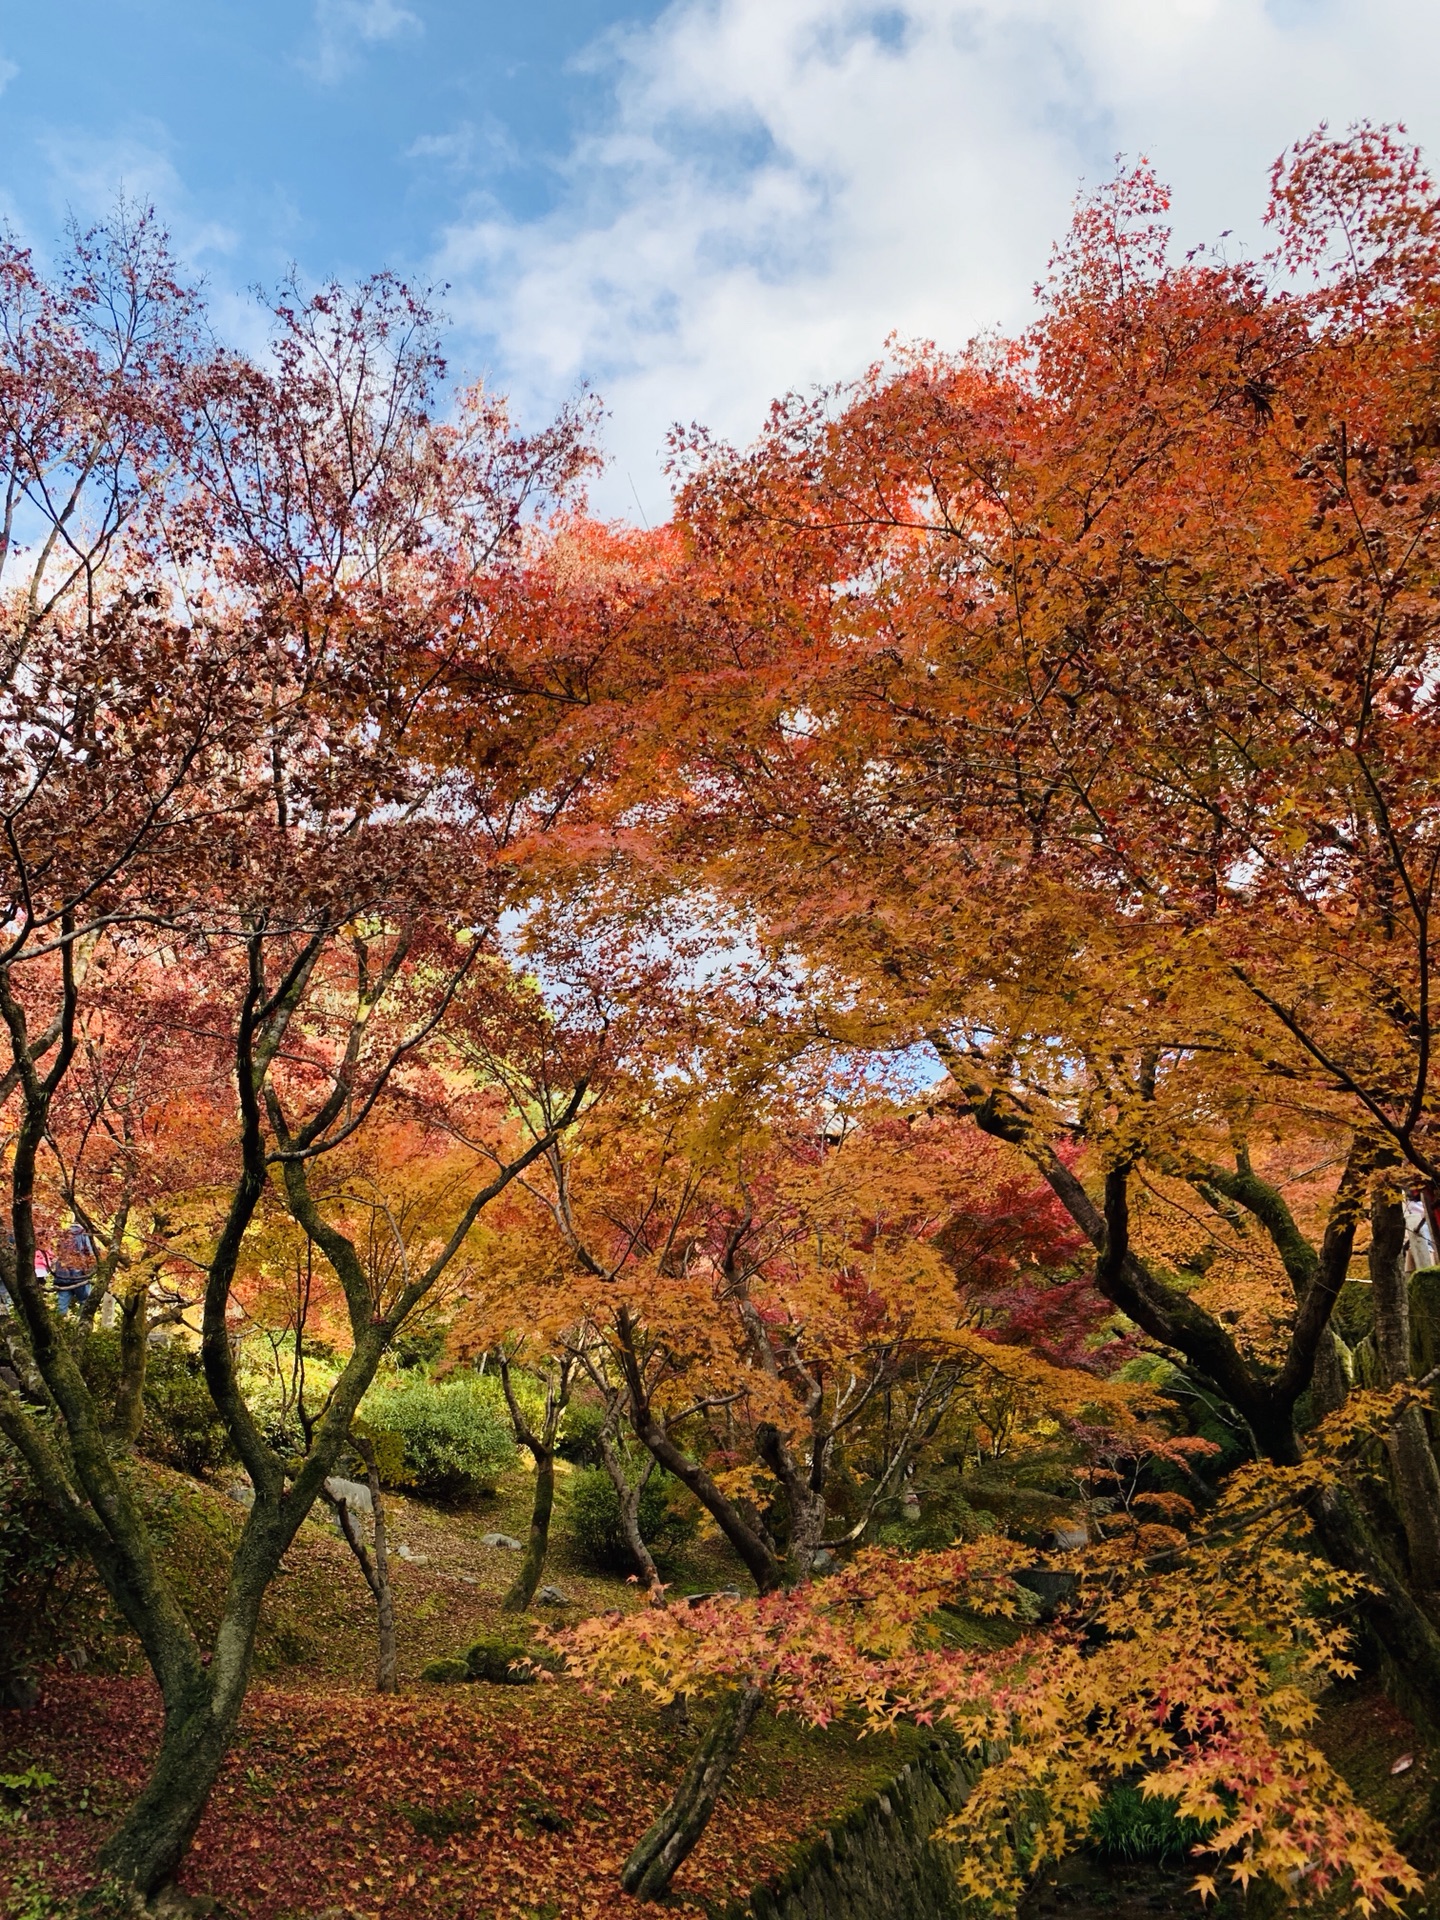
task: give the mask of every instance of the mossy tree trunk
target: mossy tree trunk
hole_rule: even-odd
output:
[[[621,1872],[621,1887],[627,1892],[645,1899],[658,1899],[667,1891],[674,1874],[704,1833],[731,1767],[764,1699],[763,1687],[746,1683],[722,1699],[715,1717],[670,1804],[638,1843]]]
[[[120,1300],[119,1324],[120,1368],[111,1426],[115,1438],[120,1445],[132,1449],[139,1441],[144,1419],[144,1399],[149,1337],[148,1286],[140,1286]]]
[[[514,1391],[511,1356],[501,1352],[500,1363],[502,1385],[517,1440],[530,1452],[535,1468],[535,1486],[527,1545],[517,1576],[501,1602],[503,1612],[522,1613],[530,1606],[544,1574],[554,1501],[555,1477],[555,1450],[560,1425],[572,1385],[574,1364],[568,1357],[547,1369],[545,1377],[546,1398],[543,1418],[538,1428],[525,1416]]]

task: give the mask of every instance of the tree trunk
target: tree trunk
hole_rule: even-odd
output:
[[[658,1465],[678,1479],[708,1511],[762,1593],[773,1591],[782,1584],[783,1569],[775,1554],[700,1463],[690,1458],[670,1437],[663,1421],[656,1415],[650,1403],[634,1341],[634,1328],[626,1310],[617,1316],[621,1363],[629,1398],[631,1425],[639,1441],[650,1451]]]
[[[377,1692],[398,1693],[397,1653],[392,1588],[389,1574],[388,1551],[383,1503],[374,1448],[369,1438],[353,1436],[354,1444],[364,1462],[373,1515],[375,1550],[373,1560],[368,1552],[358,1522],[345,1499],[333,1496],[326,1486],[324,1496],[334,1510],[341,1532],[355,1557],[377,1605]]]
[[[138,1443],[144,1419],[144,1391],[148,1352],[148,1288],[143,1286],[120,1302],[120,1374],[110,1428],[116,1441],[131,1449]]]
[[[367,1482],[372,1500],[375,1552],[378,1653],[377,1664],[377,1692],[398,1693],[398,1665],[392,1589],[389,1572],[386,1522],[375,1451],[369,1440],[362,1437],[355,1442],[366,1467]]]
[[[621,1872],[622,1889],[644,1899],[658,1899],[666,1892],[674,1873],[702,1836],[730,1768],[763,1700],[763,1689],[747,1684],[725,1698],[670,1805],[640,1840]]]
[[[100,1870],[148,1899],[172,1879],[188,1849],[232,1741],[247,1690],[260,1604],[273,1572],[278,1536],[272,1526],[266,1526],[267,1540],[252,1540],[248,1554],[243,1541],[237,1567],[209,1667],[187,1662],[189,1676],[167,1685],[165,1719],[158,1755],[148,1780],[100,1851]]]
[[[784,1582],[790,1587],[806,1583],[812,1576],[814,1558],[822,1546],[828,1512],[822,1489],[812,1483],[816,1473],[796,1460],[788,1443],[773,1422],[761,1422],[756,1429],[757,1452],[783,1486],[789,1513],[789,1539]],[[822,1442],[815,1436],[816,1463],[823,1475]]]
[[[1440,1477],[1422,1408],[1413,1405],[1403,1412],[1385,1439],[1414,1583],[1423,1591],[1432,1614],[1440,1603]],[[1403,1270],[1405,1231],[1402,1203],[1397,1192],[1378,1191],[1372,1205],[1372,1237],[1369,1260],[1375,1318],[1375,1333],[1382,1385],[1393,1388],[1412,1378],[1408,1279]]]
[[[1334,1566],[1359,1575],[1368,1583],[1355,1603],[1411,1696],[1409,1703],[1433,1730],[1440,1730],[1440,1636],[1366,1519],[1355,1496],[1344,1486],[1330,1485],[1312,1496],[1310,1508],[1321,1547]]]
[[[525,1612],[540,1584],[545,1564],[554,1497],[555,1473],[553,1447],[533,1440],[528,1443],[535,1461],[536,1481],[527,1549],[516,1577],[502,1602],[502,1611],[514,1613]]]
[[[108,1874],[148,1898],[173,1878],[190,1844],[228,1750],[240,1709],[238,1695],[232,1711],[215,1714],[209,1694],[196,1701],[192,1710],[167,1724],[158,1759],[147,1783],[100,1854],[100,1866]]]
[[[664,1589],[654,1560],[640,1531],[639,1512],[641,1498],[656,1463],[651,1456],[636,1483],[630,1483],[623,1462],[609,1434],[602,1431],[599,1442],[602,1460],[616,1493],[627,1546],[646,1585],[652,1605],[664,1605]]]

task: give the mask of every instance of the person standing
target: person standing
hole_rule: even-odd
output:
[[[54,1277],[58,1314],[67,1314],[72,1306],[79,1308],[89,1298],[96,1260],[93,1242],[83,1224],[76,1220],[62,1232],[56,1251]]]

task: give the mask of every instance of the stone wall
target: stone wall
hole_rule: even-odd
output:
[[[944,1851],[930,1836],[963,1802],[980,1766],[938,1740],[925,1748],[881,1793],[874,1795],[812,1843],[784,1877],[755,1891],[748,1900],[729,1909],[724,1920],[961,1920],[963,1910]]]

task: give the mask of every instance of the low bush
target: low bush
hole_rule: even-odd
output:
[[[0,1704],[11,1704],[27,1671],[88,1640],[89,1615],[99,1598],[98,1584],[87,1561],[66,1545],[21,1460],[6,1441],[0,1440],[0,1622]]]
[[[137,1448],[147,1457],[194,1477],[209,1472],[233,1458],[229,1437],[208,1390],[199,1353],[178,1340],[156,1341],[147,1352],[143,1422]],[[85,1381],[104,1409],[112,1407],[120,1380],[120,1339],[118,1331],[94,1326],[87,1332],[70,1334]]]
[[[555,1673],[563,1665],[558,1656],[538,1645],[531,1645],[514,1633],[483,1636],[472,1643],[462,1655],[431,1660],[421,1671],[421,1679],[431,1683],[446,1684],[479,1682],[497,1685],[530,1685],[537,1679],[537,1669]]]
[[[629,1573],[635,1570],[622,1525],[619,1497],[607,1472],[599,1468],[581,1468],[570,1477],[567,1490],[568,1527],[580,1556],[599,1570]],[[674,1557],[695,1535],[698,1519],[679,1505],[679,1485],[670,1476],[658,1471],[652,1473],[641,1496],[638,1518],[641,1537],[659,1563]]]
[[[1192,1849],[1204,1840],[1209,1829],[1200,1822],[1177,1815],[1174,1801],[1161,1797],[1145,1797],[1137,1785],[1119,1784],[1111,1788],[1091,1818],[1090,1843],[1103,1858],[1115,1861],[1147,1860],[1158,1863],[1180,1863],[1188,1858]]]
[[[565,1409],[557,1442],[557,1451],[561,1457],[577,1465],[596,1466],[600,1464],[599,1438],[605,1423],[605,1409],[594,1400],[578,1399],[570,1402]]]
[[[401,1460],[399,1471],[389,1465],[391,1481],[436,1497],[454,1498],[468,1491],[493,1491],[501,1473],[515,1461],[517,1450],[506,1412],[493,1385],[468,1373],[437,1382],[415,1373],[372,1390],[363,1404],[363,1427],[377,1438],[377,1451],[382,1465]]]

